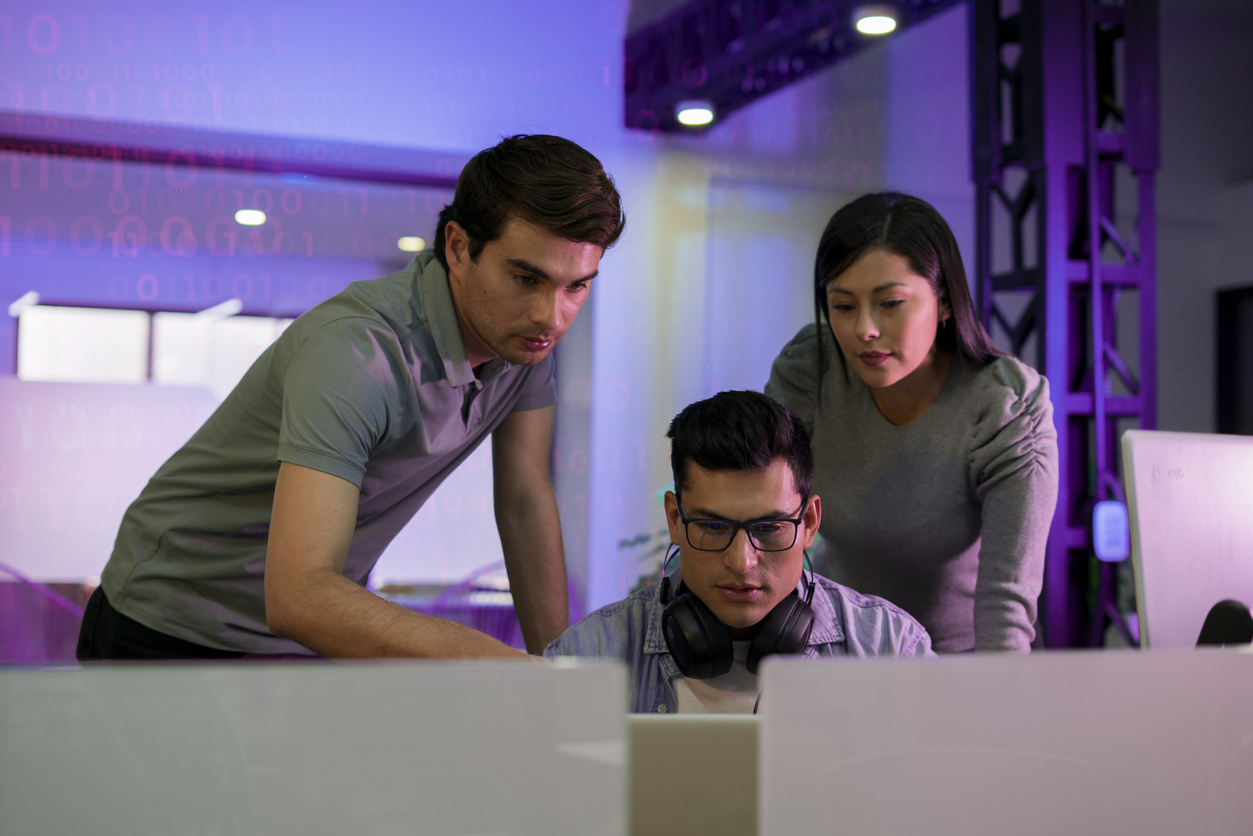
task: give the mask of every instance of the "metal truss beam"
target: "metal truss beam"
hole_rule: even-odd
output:
[[[658,21],[627,36],[625,47],[625,85],[624,124],[631,129],[692,132],[675,120],[675,106],[682,100],[701,99],[712,101],[719,118],[854,54],[880,39],[856,32],[851,13],[863,0],[692,0]],[[955,4],[959,0],[906,0],[897,3],[899,31]]]
[[[976,183],[977,297],[985,327],[1003,330],[1017,354],[1034,336],[1039,368],[1050,380],[1061,458],[1061,486],[1048,546],[1041,620],[1048,647],[1098,645],[1109,620],[1126,636],[1126,626],[1117,607],[1115,569],[1092,558],[1090,520],[1095,502],[1123,498],[1117,435],[1126,421],[1148,429],[1156,426],[1155,172],[1159,165],[1158,52],[1158,0],[972,0],[973,157]],[[1135,295],[1138,338],[1119,340],[1119,308],[1123,295]],[[1120,226],[1115,197],[1118,185],[1132,187],[1135,221]],[[1027,297],[1017,317],[1006,312],[1006,295]],[[1132,350],[1139,360],[1132,363],[1123,354]]]

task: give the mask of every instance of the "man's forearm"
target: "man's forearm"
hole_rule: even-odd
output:
[[[326,569],[313,569],[284,589],[266,609],[272,632],[291,639],[328,658],[521,658],[523,654],[493,638],[463,625],[413,612],[373,594],[337,572]]]
[[[510,499],[497,499],[496,517],[505,557],[515,609],[529,653],[539,654],[569,626],[568,588],[559,514],[551,486],[538,487],[534,490]]]

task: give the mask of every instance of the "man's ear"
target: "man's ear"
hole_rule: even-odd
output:
[[[470,240],[468,235],[458,222],[449,220],[445,227],[445,259],[448,265],[448,271],[451,278],[455,276],[458,280],[464,275],[470,262],[469,249]]]
[[[803,547],[807,549],[811,548],[819,529],[821,518],[821,501],[819,495],[811,496],[803,517],[802,525],[804,529],[803,534]]]
[[[667,491],[664,496],[664,506],[672,545],[681,545],[681,541],[680,537],[682,525],[680,518],[677,497],[673,491]]]

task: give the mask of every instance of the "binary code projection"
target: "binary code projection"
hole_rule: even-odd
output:
[[[620,74],[620,48],[605,49],[582,36],[572,41],[559,27],[551,30],[564,46],[559,52],[534,44],[520,50],[510,33],[534,25],[534,12],[523,5],[479,4],[490,12],[474,49],[446,49],[448,38],[429,43],[443,16],[447,26],[463,30],[474,9],[393,8],[388,4],[284,14],[253,10],[244,4],[174,0],[148,12],[61,3],[61,11],[15,0],[0,16],[0,110],[109,119],[129,119],[259,133],[364,139],[424,147],[466,150],[494,144],[504,121],[526,130],[562,133],[594,150],[610,137],[620,112],[615,103]],[[622,3],[606,2],[583,12],[600,38],[617,30]]]
[[[324,179],[301,174],[251,173],[166,162],[131,162],[29,153],[16,149],[0,155],[0,189],[9,191],[8,213],[0,217],[0,253],[33,263],[29,269],[43,276],[40,293],[48,302],[63,297],[150,309],[196,310],[230,298],[240,299],[249,311],[294,315],[341,289],[348,281],[373,277],[380,269],[400,267],[411,255],[398,246],[402,238],[432,238],[437,212],[452,195],[446,191]],[[259,212],[263,222],[253,226],[240,223],[242,209]],[[35,266],[48,261],[51,271]]]
[[[351,128],[337,111],[361,95],[362,65],[331,60],[317,63],[284,61],[284,28],[281,14],[200,14],[137,16],[116,13],[99,15],[39,13],[24,19],[0,15],[0,40],[4,53],[29,59],[0,65],[0,79],[8,89],[0,91],[0,107],[17,111],[69,112],[114,119],[120,114],[143,114],[144,118],[212,125],[239,124],[244,113],[258,130],[339,133]],[[319,116],[283,116],[283,109],[315,110]]]

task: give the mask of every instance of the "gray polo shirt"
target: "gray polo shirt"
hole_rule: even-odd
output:
[[[310,653],[306,648],[268,632],[264,610],[263,581],[268,531],[279,462],[287,461],[338,476],[361,488],[356,526],[343,574],[362,585],[383,550],[441,483],[511,411],[542,408],[556,402],[553,358],[534,366],[516,366],[497,359],[472,370],[462,341],[445,271],[429,251],[419,255],[405,271],[353,285],[299,317],[257,361],[200,430],[162,466],[124,516],[110,560],[102,575],[102,588],[115,609],[152,629],[209,647],[254,653]]]

